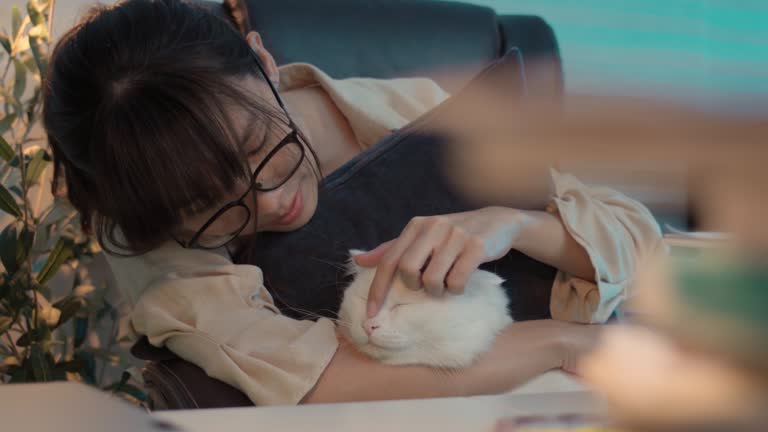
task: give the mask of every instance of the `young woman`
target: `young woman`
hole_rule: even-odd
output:
[[[54,192],[62,193],[61,180],[65,181],[67,196],[80,212],[84,228],[93,232],[103,244],[118,284],[133,304],[132,325],[157,346],[165,345],[179,356],[202,367],[210,375],[240,389],[259,405],[480,394],[504,391],[543,371],[559,367],[572,368],[576,359],[593,342],[596,327],[551,320],[515,323],[503,332],[490,352],[472,367],[449,376],[425,367],[389,367],[367,359],[339,341],[332,321],[296,321],[279,314],[264,286],[258,267],[232,264],[226,250],[258,232],[299,230],[312,216],[317,205],[319,173],[329,173],[395,128],[399,128],[448,97],[435,83],[424,79],[377,80],[365,79],[334,80],[312,66],[297,64],[278,68],[256,32],[244,38],[220,18],[176,0],[127,0],[112,7],[94,9],[56,44],[46,81],[44,123],[55,158]],[[376,314],[393,275],[399,271],[411,285],[440,295],[445,291],[460,292],[469,271],[515,248],[561,270],[553,286],[552,313],[555,318],[588,323],[605,321],[623,298],[637,260],[658,243],[660,232],[644,206],[610,190],[587,188],[570,175],[555,176],[554,212],[526,212],[505,208],[489,208],[463,214],[414,219],[399,238],[359,258],[361,265],[379,265],[368,313]]]

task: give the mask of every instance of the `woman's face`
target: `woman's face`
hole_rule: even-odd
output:
[[[252,191],[243,202],[250,209],[252,217],[239,236],[247,236],[264,231],[293,231],[305,225],[311,218],[316,210],[318,197],[318,180],[315,174],[314,161],[310,152],[305,148],[305,155],[300,167],[281,187],[269,192]],[[255,170],[271,150],[277,146],[291,131],[282,121],[267,120],[267,127],[250,127],[255,120],[250,112],[240,107],[233,107],[230,112],[235,135],[243,146],[251,171]],[[238,199],[248,189],[248,184],[244,182],[234,188],[228,196],[222,197],[219,204],[185,219],[182,230],[193,235],[211,217],[221,208],[230,202]],[[285,176],[286,170],[290,170],[298,158],[297,152],[290,150],[298,147],[292,146],[280,151],[271,158],[259,176],[259,180],[264,178]],[[236,230],[242,224],[243,212],[229,211],[220,216],[212,227],[206,230],[206,234],[224,236]],[[241,83],[250,91],[255,91],[261,98],[274,106],[275,112],[282,113],[282,111],[266,83],[250,76]],[[293,118],[301,129],[301,118]]]

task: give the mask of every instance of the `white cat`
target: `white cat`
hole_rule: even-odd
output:
[[[500,277],[490,272],[480,270],[473,272],[462,295],[447,294],[441,297],[434,297],[421,290],[411,290],[397,276],[379,314],[368,320],[366,312],[366,301],[376,269],[357,266],[352,259],[350,266],[355,276],[353,282],[345,291],[339,314],[339,322],[344,335],[363,353],[386,364],[399,365],[425,365],[442,368],[463,368],[471,365],[476,358],[490,348],[497,334],[513,321],[507,310],[509,300],[501,285],[503,281]],[[360,251],[351,251],[353,257]]]

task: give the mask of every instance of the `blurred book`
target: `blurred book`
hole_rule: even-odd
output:
[[[578,414],[561,414],[557,415],[536,415],[512,416],[503,418],[498,421],[495,428],[495,432],[622,432],[623,430],[611,426],[609,421],[605,418],[588,415]]]

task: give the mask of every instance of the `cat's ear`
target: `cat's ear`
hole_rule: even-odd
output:
[[[501,286],[506,281],[502,278],[494,273],[483,270],[475,270],[470,276],[468,283],[468,285],[476,283],[479,284],[484,284],[497,286]]]
[[[362,267],[356,263],[354,258],[359,255],[366,253],[366,251],[354,249],[349,250],[350,258],[348,261],[348,269],[349,273],[355,275],[359,274],[362,269]]]

